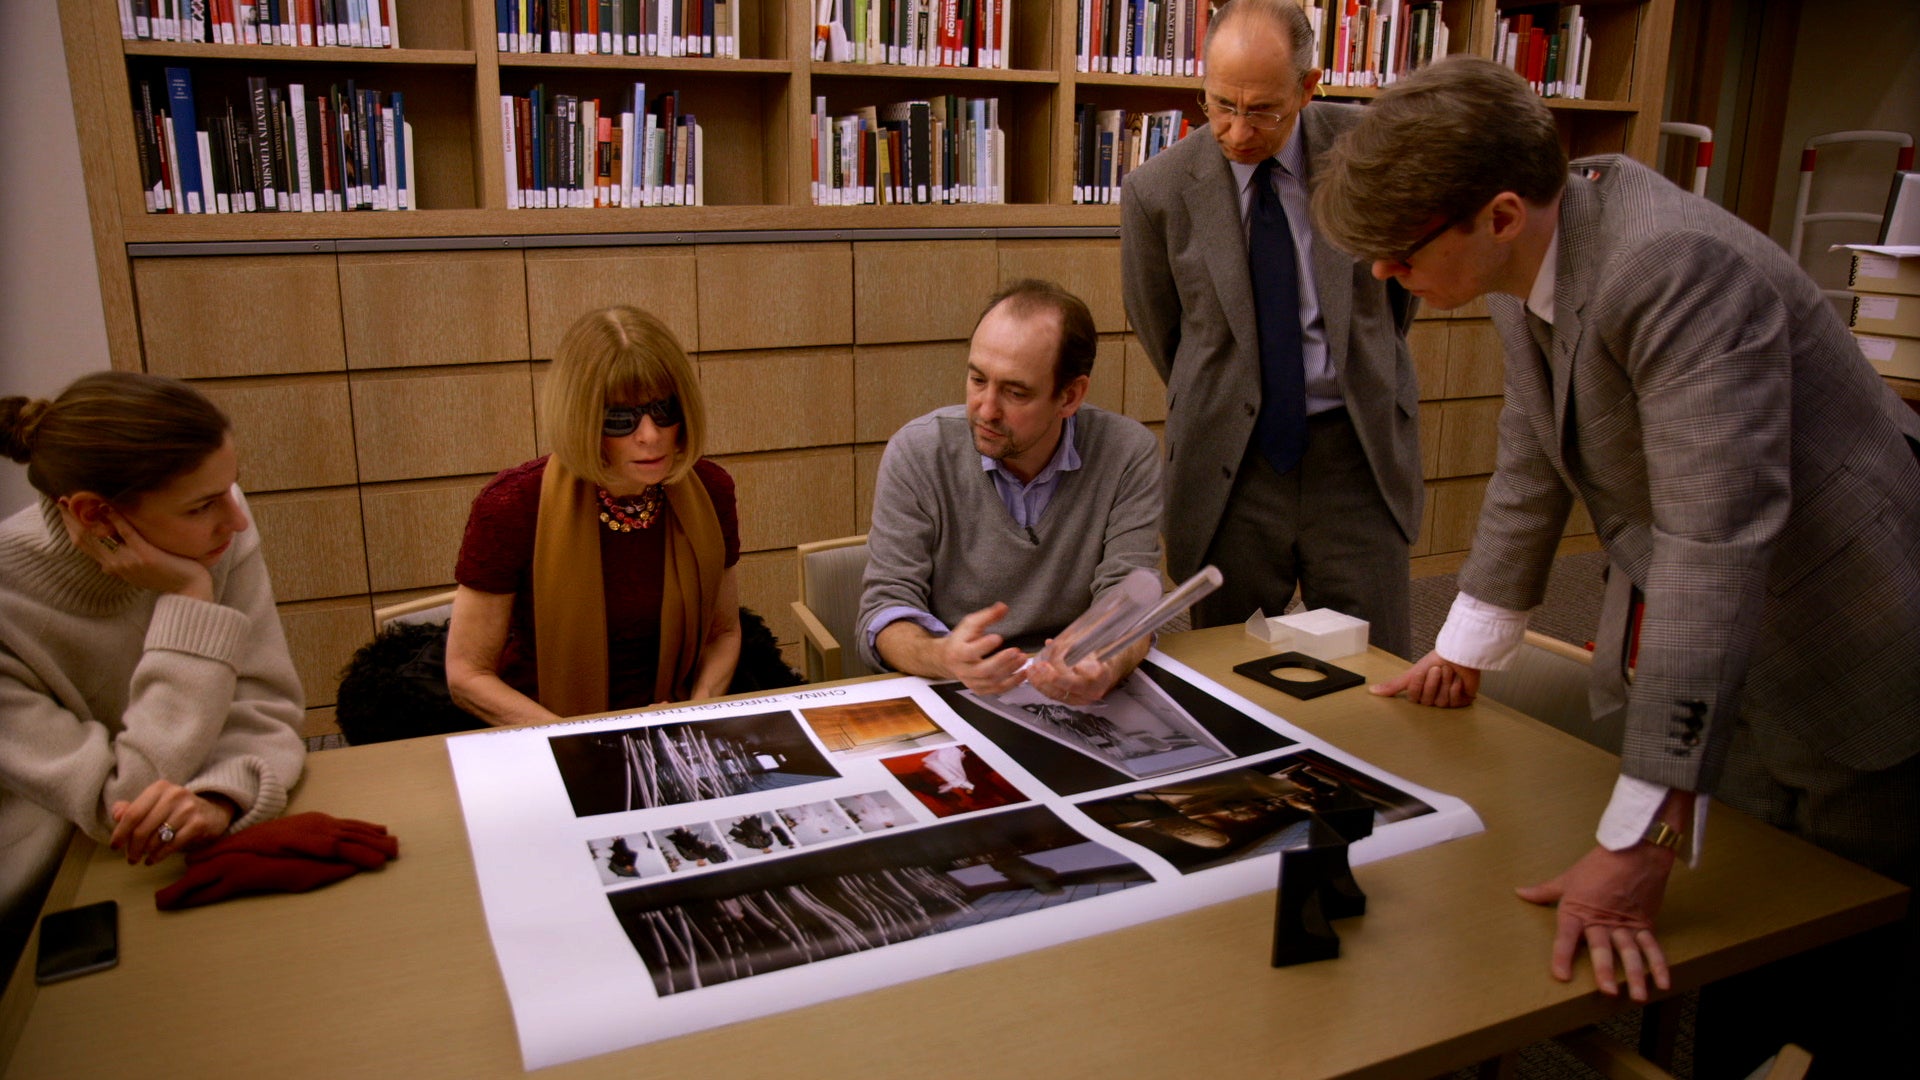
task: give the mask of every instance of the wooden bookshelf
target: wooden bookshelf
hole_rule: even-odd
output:
[[[689,347],[714,410],[711,452],[737,478],[743,539],[742,595],[790,643],[794,544],[865,531],[881,447],[900,422],[961,396],[966,337],[976,306],[999,284],[1022,275],[1051,277],[1089,300],[1101,336],[1091,401],[1157,427],[1165,418],[1164,387],[1131,336],[1120,301],[1118,205],[1072,205],[1076,107],[1197,113],[1201,79],[1075,71],[1076,0],[1015,0],[1005,71],[812,62],[812,0],[745,0],[738,60],[498,53],[492,0],[400,0],[400,49],[228,46],[122,41],[115,0],[60,0],[62,27],[113,364],[194,379],[236,420],[247,482],[314,725],[326,727],[339,665],[372,634],[372,607],[446,587],[469,500],[491,474],[547,448],[531,408],[558,335],[582,310],[632,302],[660,314]],[[131,87],[168,66],[188,66],[205,94],[229,94],[250,76],[322,86],[337,80],[403,92],[416,137],[419,211],[206,215],[147,214],[142,200]],[[634,82],[676,92],[706,128],[708,206],[625,209],[508,210],[498,102],[531,87],[615,99]],[[938,94],[999,98],[1008,148],[1006,205],[811,206],[810,113],[818,97],[837,113]],[[1467,546],[1494,458],[1489,421],[1500,405],[1499,348],[1482,307],[1424,315],[1409,337],[1419,374],[1428,511],[1413,552],[1420,572],[1451,570]],[[1586,101],[1550,101],[1572,151],[1655,155],[1673,0],[1590,2],[1596,63]],[[1499,0],[1460,0],[1445,9],[1453,50],[1490,55]],[[1329,87],[1327,97],[1364,102],[1376,90]]]
[[[1065,207],[1071,203],[1072,122],[1076,105],[1186,111],[1195,120],[1199,77],[1126,75],[1074,71],[1076,0],[1022,0],[1014,6],[1009,69],[943,68],[811,61],[812,0],[747,0],[741,10],[740,60],[495,52],[492,4],[486,0],[401,0],[400,49],[240,46],[121,40],[114,0],[61,0],[70,69],[91,69],[92,80],[75,79],[75,98],[89,97],[83,140],[97,143],[108,172],[89,169],[89,184],[123,224],[111,233],[133,243],[651,231],[650,221],[673,230],[870,227],[860,215],[891,208],[811,207],[807,125],[815,97],[827,97],[829,112],[944,92],[1000,99],[1009,142],[1008,203]],[[417,143],[420,211],[250,216],[229,222],[146,212],[141,200],[130,107],[133,82],[174,64],[193,69],[197,90],[211,101],[230,94],[250,74],[320,86],[346,72],[370,85],[405,92]],[[708,124],[708,207],[594,211],[587,220],[559,211],[508,211],[497,114],[498,97],[541,83],[558,92],[613,97],[634,81],[681,91],[687,108]],[[1651,160],[1655,153],[1673,0],[1589,0],[1584,6],[1596,47],[1587,100],[1550,99],[1574,154],[1619,151]],[[1498,12],[1519,0],[1470,0],[1445,10],[1454,50],[1491,55]],[[784,211],[778,224],[743,226],[730,211],[743,206]],[[1378,92],[1361,87],[1329,87],[1329,98],[1364,101]],[[373,219],[402,215],[433,215],[405,224]]]

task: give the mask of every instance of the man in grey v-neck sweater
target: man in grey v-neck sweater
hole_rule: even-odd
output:
[[[1147,649],[1144,643],[1106,665],[1089,660],[1067,671],[1040,664],[1021,672],[1026,655],[1134,569],[1158,569],[1162,462],[1156,437],[1137,421],[1084,404],[1096,341],[1090,313],[1079,299],[1050,283],[1022,281],[997,294],[976,326],[969,350],[967,405],[942,408],[908,423],[890,440],[879,470],[856,643],[868,664],[936,678],[958,678],[977,692],[1000,693],[1026,680],[1048,695],[1077,704],[1096,699],[1133,669]]]

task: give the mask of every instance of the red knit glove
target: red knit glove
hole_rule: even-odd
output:
[[[245,852],[268,857],[295,857],[346,862],[363,869],[377,869],[398,854],[398,842],[382,825],[351,819],[340,819],[312,811],[255,824],[237,833],[230,834],[185,855],[190,866],[231,853]]]
[[[209,858],[204,856],[190,866],[180,879],[155,893],[157,909],[168,911],[204,905],[243,895],[271,892],[306,892],[355,874],[361,868],[350,862],[294,857],[269,857],[246,852],[230,852]]]

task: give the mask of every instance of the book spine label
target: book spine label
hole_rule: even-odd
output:
[[[176,188],[185,198],[179,204],[180,212],[202,213],[197,130],[191,75],[187,68],[170,67],[165,69],[170,118],[173,130],[174,162],[179,181]]]
[[[500,98],[500,114],[502,133],[504,177],[506,204],[509,209],[519,209],[519,171],[516,137],[515,98],[510,94],[502,94]]]
[[[247,80],[252,130],[254,139],[253,162],[257,186],[255,190],[266,210],[277,210],[272,179],[273,175],[272,144],[268,114],[269,100],[265,79],[255,77]]]
[[[302,212],[311,212],[314,208],[312,204],[312,194],[310,150],[307,139],[307,106],[303,84],[293,83],[288,88],[292,118],[293,147],[297,177],[295,209]]]

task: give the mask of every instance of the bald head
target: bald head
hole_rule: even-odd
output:
[[[1203,97],[1212,135],[1228,161],[1252,166],[1282,150],[1291,136],[1300,113],[1312,98],[1320,73],[1312,64],[1312,33],[1305,15],[1292,0],[1232,0],[1209,27]]]
[[[1314,67],[1314,36],[1310,21],[1296,0],[1231,0],[1216,12],[1209,24],[1205,57],[1209,70],[1214,66],[1216,50],[1224,45],[1229,50],[1259,55],[1262,62],[1271,63],[1293,79],[1300,79]]]

